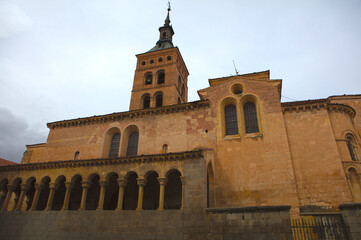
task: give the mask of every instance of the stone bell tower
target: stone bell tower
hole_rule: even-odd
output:
[[[170,19],[169,14],[171,10],[169,5],[167,16],[164,25],[159,28],[160,35],[159,39],[154,47],[148,51],[144,53],[136,55],[137,59],[137,64],[134,79],[130,105],[129,110],[143,109],[160,107],[164,106],[184,103],[188,101],[188,91],[187,78],[189,74],[178,47],[174,47],[172,40],[174,33],[172,26],[170,24]]]

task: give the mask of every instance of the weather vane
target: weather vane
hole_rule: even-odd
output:
[[[169,0],[168,3],[168,11],[171,11],[171,6]]]

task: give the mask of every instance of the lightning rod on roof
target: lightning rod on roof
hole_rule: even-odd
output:
[[[234,60],[233,59],[233,63],[235,70],[236,75],[240,74],[239,73],[236,67]]]

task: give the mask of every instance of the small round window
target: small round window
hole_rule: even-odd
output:
[[[242,94],[243,92],[243,86],[240,84],[234,84],[231,88],[232,93],[238,95]]]
[[[151,58],[150,63],[153,64],[154,62],[153,58],[152,60]]]
[[[146,64],[144,60],[143,62],[142,60],[141,65],[145,65]]]
[[[168,55],[167,60],[171,60],[171,56],[169,56]]]
[[[157,60],[160,62],[162,62],[163,59],[161,57]]]

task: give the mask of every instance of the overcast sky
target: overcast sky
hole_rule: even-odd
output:
[[[132,1],[110,0],[0,0],[0,157],[20,163],[26,144],[45,143],[49,132],[45,123],[55,121],[124,111],[128,110],[137,54],[145,52],[154,46],[159,37],[158,28],[163,24],[166,16],[167,0],[142,0]],[[325,0],[273,1],[265,0],[205,1],[173,0],[172,5],[171,19],[175,34],[172,42],[178,46],[189,70],[189,101],[199,100],[196,90],[207,87],[209,78],[229,76],[235,74],[233,59],[240,73],[246,73],[270,70],[272,79],[283,79],[282,101],[317,99],[333,95],[361,93],[361,80],[359,72],[361,68],[361,0]]]

